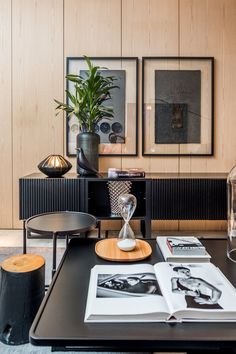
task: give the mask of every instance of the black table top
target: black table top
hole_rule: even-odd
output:
[[[39,234],[50,234],[55,233],[59,235],[72,234],[78,232],[84,232],[92,230],[96,225],[96,218],[92,215],[85,213],[79,212],[65,211],[60,212],[55,212],[47,213],[36,215],[30,218],[26,222],[26,227],[29,231],[38,233]]]
[[[184,351],[194,349],[205,350],[210,348],[216,350],[220,348],[226,350],[236,347],[236,323],[170,323],[84,323],[84,317],[90,273],[90,269],[96,264],[109,264],[114,263],[102,260],[94,252],[96,239],[81,239],[77,238],[71,240],[56,274],[45,298],[32,325],[30,333],[30,340],[33,345],[72,346],[81,350],[125,351],[154,351],[163,350]],[[236,287],[236,265],[226,257],[226,240],[212,239],[210,240],[201,240],[212,257],[212,262],[219,267],[232,283]],[[153,251],[152,255],[142,262],[154,264],[164,260],[155,240],[148,240],[152,247]]]

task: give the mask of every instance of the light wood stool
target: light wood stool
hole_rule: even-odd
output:
[[[20,254],[8,258],[3,261],[1,265],[0,280],[0,341],[6,344],[13,345],[23,344],[29,342],[29,330],[38,309],[45,294],[45,261],[43,257],[35,254]]]

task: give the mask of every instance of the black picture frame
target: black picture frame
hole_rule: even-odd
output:
[[[125,130],[124,140],[120,143],[108,143],[110,142],[101,143],[99,147],[100,149],[99,156],[138,156],[138,70],[139,61],[137,57],[89,57],[93,64],[106,68],[109,68],[108,71],[124,71],[125,92],[122,96],[126,98],[124,103],[125,107],[122,112],[126,115],[122,118],[125,122],[124,130]],[[67,114],[66,121],[66,153],[68,157],[76,156],[75,144],[75,135],[79,132],[72,132],[71,121]],[[66,74],[79,74],[79,70],[86,70],[84,66],[85,62],[85,57],[66,57]],[[67,79],[66,87],[69,91],[71,83]],[[69,100],[67,95],[66,102],[68,103]],[[115,115],[112,122],[116,120]],[[72,118],[76,120],[76,117]]]
[[[212,156],[214,153],[214,57],[142,57],[142,156]],[[171,115],[174,117],[181,117],[180,122],[176,129],[181,128],[177,133],[169,134],[170,130],[176,127],[171,125]],[[189,118],[191,114],[198,118],[198,123],[191,127],[191,119]],[[189,81],[192,86],[188,92],[187,85]],[[191,111],[191,105],[195,107],[196,111]],[[184,98],[184,92],[188,97],[187,99]],[[185,125],[187,121],[187,128],[182,129]],[[178,80],[181,80],[181,85],[178,85]],[[193,102],[188,100],[190,95]],[[197,126],[196,133],[193,129]],[[161,126],[164,121],[165,127]],[[168,136],[171,141],[168,143]],[[175,113],[173,112],[181,112],[181,114]],[[175,103],[175,97],[178,98]],[[185,99],[188,103],[183,102]]]

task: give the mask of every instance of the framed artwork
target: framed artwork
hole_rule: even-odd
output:
[[[137,156],[138,134],[138,57],[89,57],[94,65],[102,67],[101,74],[105,76],[114,76],[116,79],[114,84],[120,87],[113,89],[111,93],[112,97],[105,104],[113,107],[114,113],[114,117],[110,119],[103,118],[95,127],[96,133],[100,135],[99,156]],[[80,131],[80,127],[76,116],[67,117],[66,124],[66,134],[67,156],[76,156],[76,136]],[[87,67],[86,60],[82,57],[67,57],[67,74],[86,75]],[[67,88],[69,92],[73,92],[74,88],[73,82],[67,81]],[[70,99],[67,96],[67,104]]]
[[[159,155],[172,156],[209,156],[213,155],[214,139],[213,141],[214,107],[214,57],[142,57],[142,75],[143,79],[142,88],[142,154],[145,156],[155,156]]]

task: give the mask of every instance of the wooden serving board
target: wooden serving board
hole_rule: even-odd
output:
[[[136,240],[136,246],[134,250],[126,252],[119,249],[117,245],[117,238],[111,238],[109,239],[105,239],[97,242],[95,247],[95,251],[98,256],[106,260],[120,262],[130,262],[142,260],[146,258],[151,255],[152,251],[152,249],[150,245],[146,241],[140,240]]]

